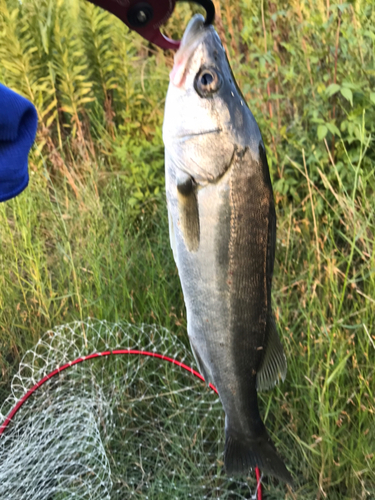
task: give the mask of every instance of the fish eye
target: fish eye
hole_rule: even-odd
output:
[[[221,76],[218,71],[212,68],[202,68],[196,76],[194,84],[195,89],[200,96],[204,98],[209,97],[215,93],[219,90],[222,84],[222,80]]]

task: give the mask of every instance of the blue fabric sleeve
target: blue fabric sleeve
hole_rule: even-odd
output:
[[[30,101],[1,84],[0,85],[0,202],[5,201],[17,195],[27,187],[29,179],[28,168],[28,155],[35,138],[37,127],[37,113],[35,108]]]

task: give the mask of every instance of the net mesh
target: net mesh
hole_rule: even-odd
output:
[[[241,480],[226,477],[223,470],[223,438],[224,414],[218,396],[193,374],[167,361],[147,356],[114,354],[95,358],[69,367],[41,385],[22,405],[0,437],[0,499],[7,500],[118,499],[133,498],[156,499],[208,498],[235,499],[256,498],[256,486],[254,477]],[[12,382],[11,393],[0,408],[0,426],[21,398],[38,382],[58,367],[94,353],[124,349],[137,349],[162,354],[193,367],[194,363],[191,353],[177,338],[164,328],[147,325],[136,326],[125,323],[111,323],[92,319],[61,326],[47,332],[33,349],[26,353]]]

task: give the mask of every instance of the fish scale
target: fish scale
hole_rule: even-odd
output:
[[[163,136],[165,147],[166,188],[171,245],[178,270],[186,306],[188,335],[199,369],[207,383],[212,382],[216,387],[226,415],[224,461],[227,474],[246,474],[256,465],[265,472],[291,483],[291,475],[277,454],[259,413],[257,390],[270,388],[286,375],[286,360],[273,317],[271,302],[271,288],[276,239],[276,218],[271,181],[263,141],[257,124],[236,83],[220,40],[212,26],[206,27],[202,16],[196,15],[190,23],[177,53],[166,100]]]

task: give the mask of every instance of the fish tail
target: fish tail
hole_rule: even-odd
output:
[[[263,472],[273,476],[287,483],[292,484],[292,478],[285,465],[276,452],[275,447],[266,430],[263,424],[263,432],[253,438],[246,435],[241,435],[235,432],[232,432],[230,428],[226,428],[226,435],[224,457],[225,467],[227,475],[244,475],[248,474],[249,470],[257,467]]]

